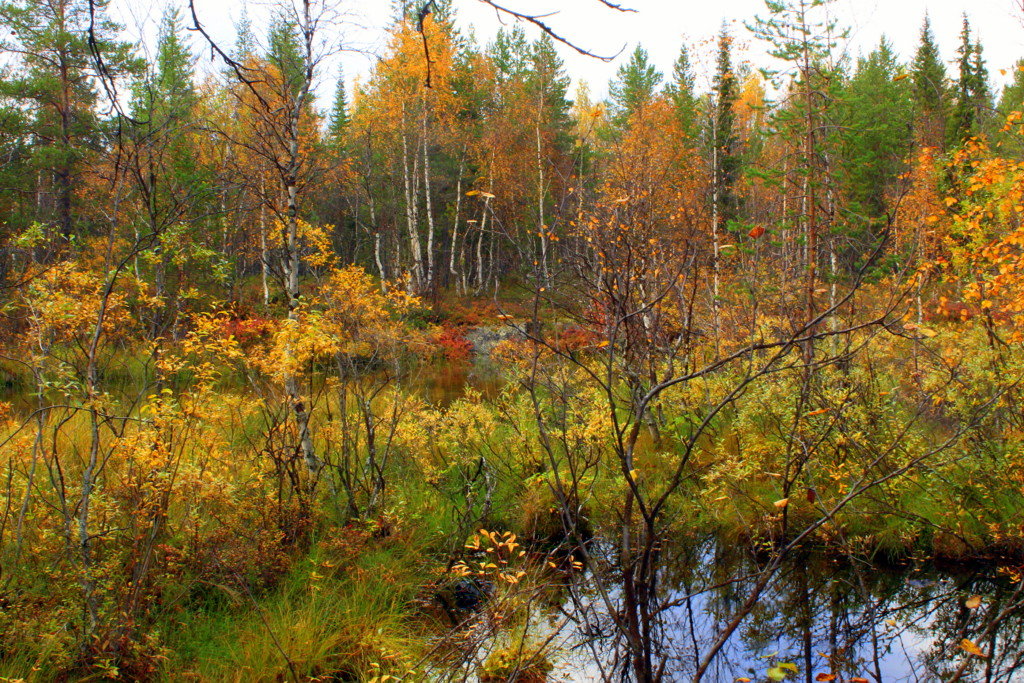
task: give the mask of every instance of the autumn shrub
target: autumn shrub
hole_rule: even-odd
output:
[[[516,505],[512,526],[532,547],[539,549],[553,549],[563,546],[572,547],[578,540],[587,541],[593,536],[592,519],[597,517],[596,511],[607,512],[602,506],[601,497],[593,475],[588,475],[583,481],[573,482],[568,472],[562,472],[560,482],[556,483],[552,474],[533,475],[524,481],[521,493]],[[570,521],[564,517],[564,507],[574,511],[574,518]],[[566,524],[571,521],[574,534],[571,537]],[[560,499],[558,492],[560,485],[565,500]],[[600,522],[609,522],[610,518],[601,518]]]
[[[470,358],[473,347],[466,337],[466,329],[444,322],[433,337],[433,341],[441,350],[445,359],[450,362],[463,362]]]
[[[554,667],[540,645],[521,642],[499,647],[493,650],[480,667],[479,675],[481,683],[542,683],[548,680],[548,675]]]
[[[223,321],[223,334],[234,338],[241,346],[248,346],[267,341],[276,329],[276,322],[270,319],[255,316],[243,318],[232,317]]]
[[[558,330],[554,339],[551,343],[552,347],[558,351],[565,353],[576,352],[585,349],[595,349],[598,345],[600,341],[600,337],[596,332],[577,325],[569,325]]]

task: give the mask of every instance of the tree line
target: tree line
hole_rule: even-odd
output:
[[[421,295],[449,289],[478,296],[525,277],[548,284],[565,275],[566,256],[583,249],[572,228],[592,205],[645,194],[650,206],[645,218],[701,247],[719,288],[722,250],[749,249],[783,279],[800,271],[808,290],[855,267],[868,247],[888,230],[907,188],[914,160],[925,149],[938,164],[978,135],[1015,146],[1001,124],[1024,96],[1023,61],[996,102],[981,44],[964,17],[956,68],[948,74],[927,16],[913,60],[904,64],[886,40],[856,61],[837,56],[842,30],[820,13],[825,2],[768,3],[769,14],[747,27],[769,46],[774,66],[764,70],[736,55],[735,38],[725,26],[714,41],[715,66],[708,91],[698,90],[694,56],[703,46],[684,45],[668,77],[654,66],[641,45],[631,52],[600,102],[581,83],[575,91],[550,34],[531,41],[520,24],[501,29],[486,46],[458,30],[451,2],[433,2],[430,13],[396,2],[384,54],[351,91],[340,72],[333,103],[315,101],[326,53],[322,36],[281,7],[263,36],[243,19],[222,73],[200,77],[185,33],[191,23],[172,7],[165,11],[152,57],[119,40],[119,28],[85,0],[19,1],[0,8],[11,35],[2,47],[10,56],[1,84],[3,177],[0,195],[5,243],[0,268],[9,279],[19,272],[18,259],[50,260],[101,234],[112,219],[131,237],[148,240],[131,265],[164,303],[152,311],[152,334],[162,334],[179,322],[193,288],[225,300],[270,303],[296,287],[314,242],[325,239],[340,257]],[[892,263],[906,264],[912,241],[896,235],[888,248]]]

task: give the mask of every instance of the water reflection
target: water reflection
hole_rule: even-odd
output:
[[[434,364],[427,364],[413,368],[403,380],[403,384],[409,389],[420,394],[425,401],[440,406],[447,406],[464,396],[470,390],[478,392],[486,399],[493,399],[499,394],[506,382],[499,367],[488,358],[483,356],[475,356],[470,360],[459,362],[449,362],[445,361]]]
[[[942,680],[989,681],[1024,680],[1024,622],[1019,585],[995,568],[881,567],[859,562],[831,560],[820,555],[802,554],[785,562],[760,600],[710,663],[703,681],[767,681],[784,674],[787,680],[937,681]],[[652,648],[661,680],[691,680],[707,652],[750,594],[762,565],[749,555],[707,540],[666,560],[656,601],[650,607]],[[547,616],[545,628],[558,630],[557,680],[636,680],[629,663],[629,647],[611,615],[622,609],[622,592],[614,587],[614,574],[602,576],[591,574],[565,586],[564,602]],[[986,656],[968,653],[961,644],[967,638]]]

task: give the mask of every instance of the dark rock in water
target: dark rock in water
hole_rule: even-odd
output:
[[[463,578],[439,589],[435,596],[449,618],[452,624],[457,624],[469,613],[479,610],[489,598],[494,589],[493,585],[489,582],[471,578]]]
[[[453,586],[452,590],[455,607],[462,610],[474,610],[478,608],[486,601],[491,590],[491,586],[483,584],[477,581],[465,579],[461,579]]]

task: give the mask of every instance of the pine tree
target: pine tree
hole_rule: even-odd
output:
[[[922,28],[920,42],[911,67],[911,71],[918,143],[923,146],[940,148],[943,144],[947,126],[948,110],[948,99],[945,68],[931,28],[930,19],[926,14]]]
[[[672,80],[666,87],[666,93],[671,101],[678,117],[681,129],[687,137],[692,139],[696,137],[697,121],[699,117],[699,101],[695,93],[695,79],[687,46],[685,44],[680,48],[680,53],[673,67]]]
[[[655,95],[663,76],[650,61],[646,51],[639,44],[631,55],[630,60],[619,68],[615,79],[611,84],[609,89],[614,121],[619,127],[625,125],[630,116],[647,104]]]
[[[89,44],[91,23],[95,47],[104,57],[107,78],[125,76],[138,70],[139,64],[131,55],[129,46],[115,39],[120,27],[105,16],[106,3],[101,1],[90,3],[85,0],[54,0],[47,2],[32,0],[11,0],[0,3],[0,21],[8,37],[0,42],[0,50],[20,57],[20,74],[0,84],[0,94],[10,98],[28,111],[28,129],[35,141],[32,157],[33,165],[43,178],[43,185],[37,188],[38,195],[52,197],[38,219],[56,223],[61,235],[68,239],[73,235],[78,212],[74,208],[82,170],[90,156],[101,147],[101,125],[95,110],[97,102],[95,61]]]

